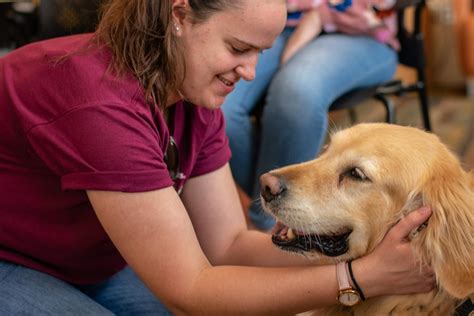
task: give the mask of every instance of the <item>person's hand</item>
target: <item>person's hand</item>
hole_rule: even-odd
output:
[[[427,265],[422,266],[416,259],[411,245],[408,238],[411,231],[425,222],[431,214],[431,209],[428,207],[423,207],[412,212],[405,217],[390,230],[381,243],[372,253],[353,262],[353,266],[354,276],[359,284],[365,296],[368,297],[391,294],[407,294],[423,292],[427,292],[431,290],[435,287],[435,278],[433,270]]]
[[[368,8],[363,2],[357,1],[358,2],[353,2],[353,4],[343,12],[339,12],[331,9],[331,19],[334,24],[340,32],[352,35],[370,35],[373,31],[372,27],[369,22],[367,15],[369,13]]]

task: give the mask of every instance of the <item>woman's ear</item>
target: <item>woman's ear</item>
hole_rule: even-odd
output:
[[[173,0],[172,3],[172,24],[173,31],[177,36],[181,36],[183,31],[184,23],[187,14],[187,10],[189,10],[188,5],[188,0]]]
[[[430,179],[426,183],[421,193],[425,205],[431,206],[433,212],[425,230],[420,233],[419,237],[413,240],[416,251],[420,254],[425,262],[429,263],[434,270],[440,287],[454,297],[463,298],[474,292],[474,191],[472,175],[462,170],[460,166],[449,166],[443,170],[442,168]]]

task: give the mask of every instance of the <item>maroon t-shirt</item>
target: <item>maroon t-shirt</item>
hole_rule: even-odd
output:
[[[107,72],[111,54],[106,48],[89,47],[90,34],[60,38],[31,44],[0,58],[0,197],[0,259],[16,263],[45,272],[72,283],[87,284],[101,281],[123,268],[125,263],[99,223],[85,192],[89,189],[134,192],[154,190],[173,185],[163,158],[169,141],[169,131],[159,110],[154,116],[144,100],[143,90],[131,75],[119,78]],[[230,157],[222,112],[184,104],[180,102],[175,105],[173,134],[179,149],[180,168],[186,179],[210,172],[224,165]],[[58,59],[70,54],[64,61]]]

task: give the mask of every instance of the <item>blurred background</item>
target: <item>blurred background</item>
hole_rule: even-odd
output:
[[[474,0],[426,0],[421,22],[424,39],[424,47],[426,82],[432,131],[458,155],[466,170],[474,170]],[[33,0],[29,1],[9,0],[0,0],[0,57],[14,49],[34,41],[65,35],[93,31],[97,23],[100,0]],[[384,121],[385,114],[384,108],[371,99],[363,102],[352,111],[343,110],[330,113],[331,129],[339,129],[358,122],[371,122]],[[396,124],[424,127],[417,96],[408,93],[401,96],[391,97],[396,109]],[[409,68],[400,65],[395,77],[407,82],[418,80],[416,73]],[[407,12],[408,28],[411,21]]]
[[[432,132],[439,136],[443,142],[449,146],[451,150],[457,153],[466,170],[474,170],[474,0],[427,0],[421,23],[425,47],[424,51],[426,80]],[[396,123],[402,125],[424,127],[417,96],[413,94],[393,98],[396,109]],[[384,120],[385,110],[372,99],[355,108],[357,121],[371,122]],[[349,115],[343,111],[329,113],[333,123],[333,128],[338,129],[350,125],[353,121]],[[399,64],[395,77],[407,82],[415,82],[416,74],[413,70]],[[408,24],[412,21],[407,13],[406,19]]]

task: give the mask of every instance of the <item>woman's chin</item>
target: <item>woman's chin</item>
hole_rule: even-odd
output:
[[[208,98],[210,99],[206,100],[200,104],[199,105],[208,109],[212,109],[211,110],[217,109],[221,107],[225,100],[225,97],[221,96],[215,96],[212,98]]]
[[[206,95],[196,96],[192,97],[190,94],[187,98],[185,95],[185,99],[189,102],[195,105],[203,107],[211,110],[220,108],[223,104],[225,100],[225,99],[228,94],[214,93],[207,93]]]

